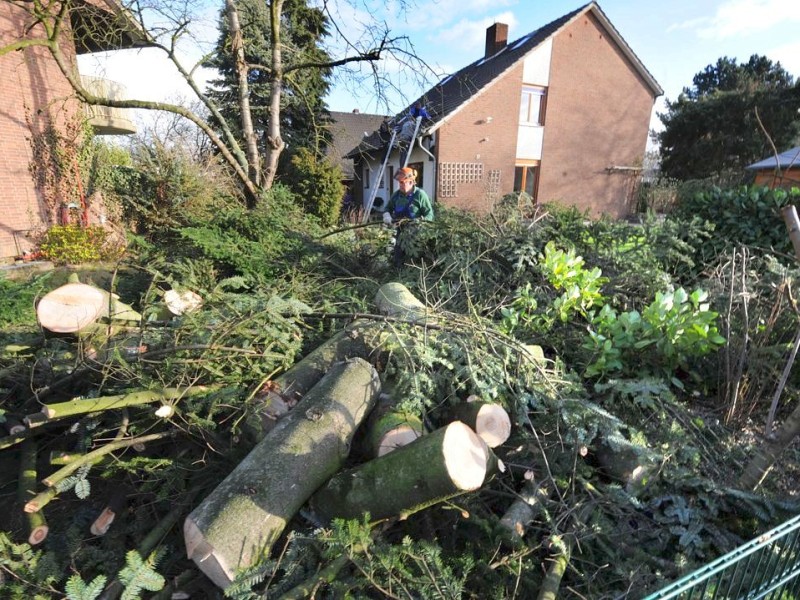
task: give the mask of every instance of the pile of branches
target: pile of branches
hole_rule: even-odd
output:
[[[16,478],[4,486],[3,508],[11,523],[0,535],[0,569],[6,588],[17,594],[78,597],[135,597],[149,590],[162,598],[178,592],[197,597],[254,597],[287,598],[343,594],[371,597],[601,597],[639,596],[729,550],[784,519],[796,506],[739,488],[727,476],[744,456],[726,447],[727,435],[723,425],[690,409],[670,383],[658,378],[620,378],[589,385],[564,363],[551,340],[518,340],[499,327],[487,306],[507,304],[512,292],[503,288],[503,268],[516,269],[507,251],[513,245],[520,265],[527,265],[520,243],[529,224],[517,228],[514,242],[481,224],[481,234],[506,261],[482,272],[480,266],[494,261],[476,245],[455,248],[469,263],[448,281],[442,252],[406,282],[411,290],[397,312],[372,301],[379,283],[351,314],[317,309],[291,296],[227,280],[201,292],[203,304],[179,314],[164,313],[165,297],[172,287],[156,277],[131,304],[141,318],[124,324],[109,311],[91,331],[19,337],[5,342],[0,359],[5,434],[0,441],[0,460]],[[415,432],[408,444],[377,460],[369,409],[359,410],[360,426],[350,419],[351,432],[321,456],[303,456],[309,474],[336,453],[332,468],[279,515],[282,522],[222,579],[202,568],[222,534],[235,536],[236,518],[215,529],[221,487],[236,473],[238,496],[262,498],[258,479],[281,471],[281,455],[302,453],[289,433],[301,423],[318,423],[337,411],[322,408],[336,387],[326,376],[356,359],[364,363],[362,384],[377,407],[383,393],[392,412]],[[475,402],[500,406],[510,422],[508,437],[485,453],[481,481],[428,498],[413,498],[409,491],[358,506],[353,514],[330,505],[342,478],[380,460],[392,477],[392,456],[435,440],[457,421],[478,427],[464,412]],[[285,503],[292,486],[306,478],[302,471],[274,494]],[[245,537],[254,527],[245,509],[238,532]],[[418,239],[420,255],[443,236]],[[462,298],[485,298],[471,308]],[[386,514],[377,511],[396,500]]]

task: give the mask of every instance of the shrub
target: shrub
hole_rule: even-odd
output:
[[[55,225],[47,230],[40,241],[39,245],[42,257],[57,264],[77,264],[102,260],[114,260],[121,255],[122,249],[110,241],[108,231],[99,226],[92,226],[82,227],[75,224]]]
[[[328,227],[335,225],[339,221],[345,189],[341,182],[342,178],[341,168],[333,165],[326,160],[317,158],[311,151],[305,148],[300,148],[293,156],[291,162],[292,167],[288,183],[293,192],[297,195],[302,207],[309,213],[318,217],[322,225]]]
[[[699,188],[692,194],[682,197],[675,216],[687,221],[697,217],[714,224],[714,230],[711,247],[706,249],[716,255],[726,248],[738,244],[774,250],[792,255],[792,249],[780,211],[785,205],[800,203],[800,188],[772,190],[764,186],[741,186],[736,188],[726,189],[715,187],[705,189]],[[708,262],[713,256],[707,254],[702,258],[702,262]]]

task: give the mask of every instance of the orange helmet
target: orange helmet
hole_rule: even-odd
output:
[[[415,180],[417,174],[415,170],[411,168],[407,167],[403,167],[398,170],[394,177],[396,180],[401,181],[409,179]]]

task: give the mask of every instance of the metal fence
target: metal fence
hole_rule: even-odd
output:
[[[792,519],[647,597],[643,600],[663,600],[674,598],[685,600],[754,600],[764,598],[771,600],[800,600],[800,515]]]

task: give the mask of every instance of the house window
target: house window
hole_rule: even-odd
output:
[[[532,199],[536,200],[536,192],[538,185],[538,165],[519,165],[515,167],[514,192],[526,192]]]
[[[370,170],[367,166],[363,166],[363,174],[364,188],[369,190],[370,186]]]
[[[519,120],[521,124],[536,125],[544,125],[546,98],[546,89],[542,87],[523,85],[522,90],[520,106]]]

